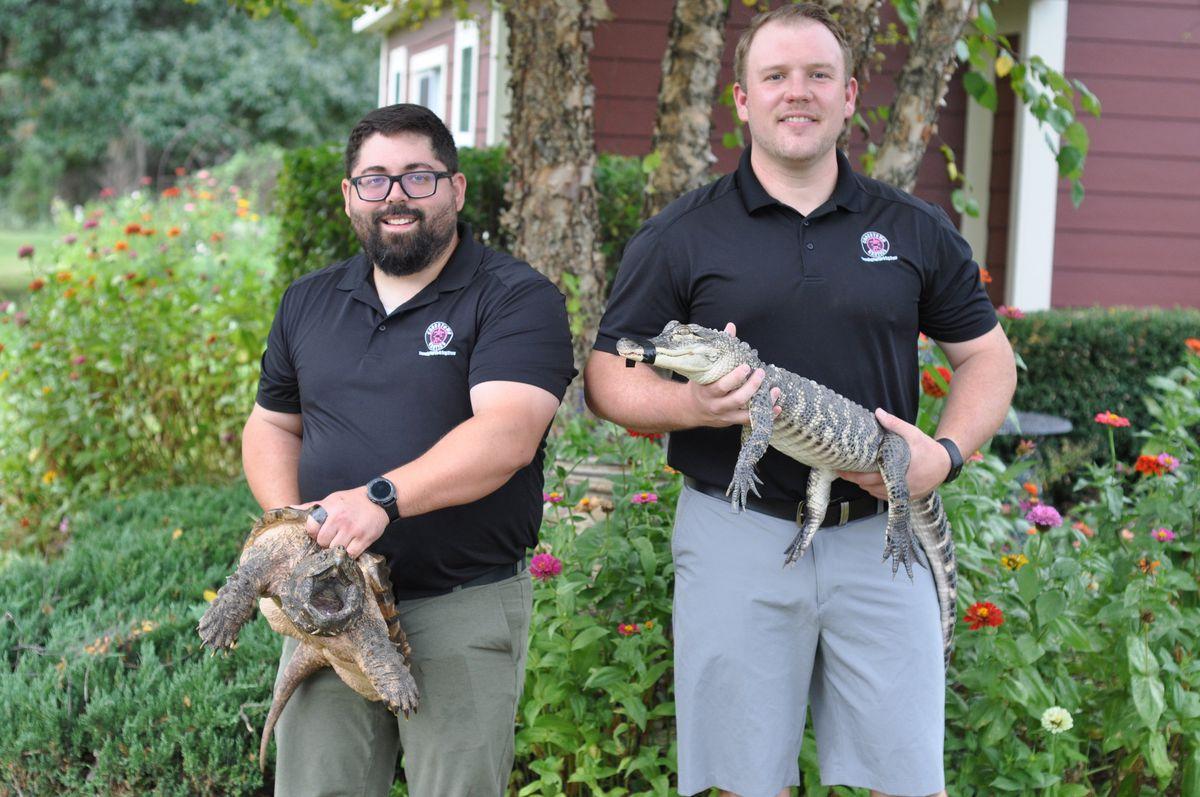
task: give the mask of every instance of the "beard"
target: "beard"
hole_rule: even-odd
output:
[[[369,261],[387,275],[400,277],[418,273],[431,265],[446,249],[454,237],[456,226],[456,214],[451,208],[428,215],[422,209],[402,204],[384,206],[369,214],[353,217],[352,226]],[[413,218],[412,230],[389,236],[385,240],[381,219],[388,216],[399,216]]]

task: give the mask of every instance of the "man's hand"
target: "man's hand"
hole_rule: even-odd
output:
[[[702,385],[689,380],[687,384],[688,394],[697,426],[724,427],[735,425],[749,425],[750,421],[748,409],[750,401],[765,379],[765,371],[761,368],[752,370],[748,365],[742,364],[712,384]],[[730,321],[723,331],[736,337],[736,325]],[[778,401],[780,390],[772,388],[772,402]],[[777,417],[781,410],[776,405],[773,412]]]
[[[881,409],[876,409],[875,417],[886,430],[900,435],[909,446],[911,459],[907,473],[907,479],[911,499],[923,498],[937,488],[945,479],[949,472],[951,464],[949,455],[942,446],[915,426]],[[877,471],[867,472],[838,471],[838,476],[856,484],[878,499],[887,500],[888,496],[881,474]]]
[[[316,502],[327,511],[327,519],[320,525],[310,517],[305,524],[310,536],[323,548],[344,547],[351,558],[356,558],[381,536],[388,524],[387,511],[370,501],[363,487],[333,493]]]

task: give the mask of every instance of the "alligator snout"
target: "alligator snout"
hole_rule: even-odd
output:
[[[644,362],[648,364],[653,364],[656,356],[656,349],[653,343],[647,340],[641,340],[629,338],[621,338],[617,344],[618,354],[626,359],[626,367],[633,367],[636,362]]]

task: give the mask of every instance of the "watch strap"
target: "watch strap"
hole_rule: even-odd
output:
[[[947,451],[950,458],[951,466],[949,471],[942,483],[948,483],[956,479],[959,475],[962,469],[964,460],[957,445],[952,439],[942,437],[935,440]]]

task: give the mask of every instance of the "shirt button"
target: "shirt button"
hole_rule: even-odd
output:
[[[380,325],[378,329],[381,331],[381,332],[386,330],[386,325]]]
[[[810,220],[806,219],[803,222],[803,226],[810,226]]]
[[[806,244],[806,248],[810,250],[814,250],[814,244],[810,242]]]

